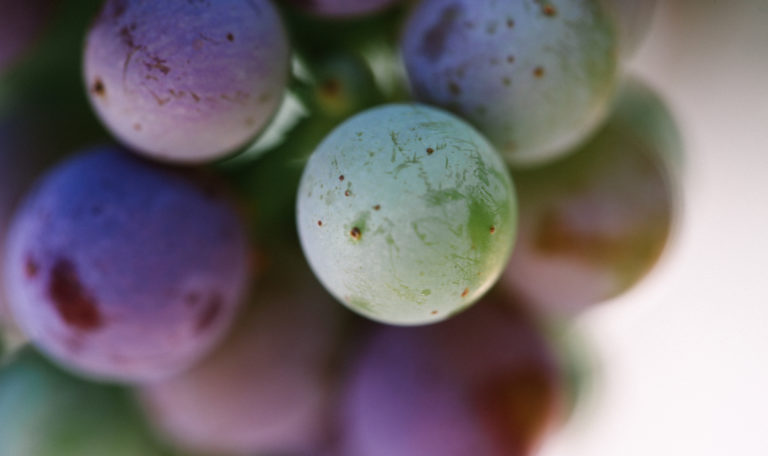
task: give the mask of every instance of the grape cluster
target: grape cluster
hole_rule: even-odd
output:
[[[570,415],[590,374],[580,343],[570,336],[569,318],[630,289],[652,269],[672,235],[681,198],[682,143],[672,115],[651,88],[624,75],[623,64],[639,45],[655,3],[614,0],[166,0],[40,0],[24,2],[0,3],[0,455],[251,456],[529,455]]]

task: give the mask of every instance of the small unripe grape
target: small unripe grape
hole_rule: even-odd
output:
[[[563,394],[558,362],[552,348],[537,327],[526,317],[509,312],[498,302],[484,300],[468,311],[446,322],[423,328],[403,328],[381,327],[364,347],[360,357],[353,366],[349,381],[344,390],[343,414],[344,436],[344,455],[389,456],[417,456],[430,455],[453,456],[479,455],[488,456],[529,456],[561,416]]]
[[[28,347],[17,354],[11,362],[0,370],[0,455],[16,456],[167,456],[171,454],[154,439],[149,428],[142,420],[140,411],[127,392],[119,388],[86,382],[71,376],[48,363],[44,358]]]
[[[189,371],[171,379],[146,386],[142,390],[143,401],[152,419],[163,432],[182,447],[214,454],[241,455],[264,454],[296,454],[316,448],[323,439],[329,418],[333,373],[330,369],[340,337],[341,310],[324,291],[304,265],[295,260],[280,259],[282,271],[266,273],[263,286],[254,298],[250,308],[233,333],[209,358]]]
[[[635,82],[624,89],[609,122],[588,144],[567,159],[549,166],[515,174],[520,196],[520,232],[517,246],[502,280],[502,286],[528,301],[539,310],[556,315],[567,315],[617,296],[637,283],[656,263],[667,243],[678,208],[681,159],[681,140],[674,121],[663,103],[653,92]]]
[[[366,15],[380,11],[400,1],[401,0],[295,0],[283,0],[306,12],[319,16],[330,18],[337,18],[354,17]]]
[[[5,278],[9,301],[15,320],[32,342],[63,365],[87,375],[129,382],[138,382],[167,376],[188,367],[208,352],[230,324],[249,280],[248,242],[241,221],[230,204],[212,183],[194,182],[191,176],[144,161],[118,149],[103,148],[72,158],[45,175],[17,212],[8,239],[5,263]]]
[[[108,0],[88,34],[85,52],[85,78],[91,100],[102,120],[120,140],[140,152],[157,159],[179,162],[198,162],[216,159],[242,146],[265,126],[280,104],[287,81],[289,57],[287,38],[278,14],[267,0],[227,0],[205,1],[166,0],[161,2],[144,0]]]
[[[413,93],[420,100],[446,108],[469,120],[485,134],[511,164],[520,166],[544,163],[563,155],[594,131],[608,110],[619,75],[617,61],[618,47],[613,24],[598,0],[561,0],[555,2],[536,0],[497,1],[493,0],[424,0],[414,10],[405,28],[402,51]]]
[[[299,187],[297,210],[299,235],[306,256],[315,273],[330,292],[348,307],[372,319],[393,324],[424,324],[442,320],[475,302],[493,285],[505,264],[513,243],[516,226],[516,202],[511,180],[503,162],[489,143],[473,128],[458,118],[434,108],[418,105],[388,105],[363,112],[348,120],[327,136],[309,159]]]

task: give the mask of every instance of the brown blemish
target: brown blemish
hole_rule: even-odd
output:
[[[344,194],[347,198],[348,197],[351,195],[351,192],[348,190],[346,190]]]
[[[196,332],[200,333],[210,327],[217,319],[221,312],[222,304],[222,298],[217,294],[213,294],[210,298],[207,303],[205,308],[199,316],[195,328]]]
[[[509,55],[507,58],[507,62],[511,64],[515,62],[515,57],[513,55]]]
[[[350,235],[353,239],[358,240],[360,240],[362,235],[361,230],[357,227],[353,227],[351,231],[350,230]]]
[[[195,102],[200,102],[201,98],[200,99],[199,95],[192,91],[191,90],[190,94]]]
[[[512,27],[513,29],[515,25],[515,21],[512,19],[508,19],[506,22],[507,27],[511,29]]]
[[[140,123],[136,123],[133,125],[133,129],[136,131],[141,131],[142,129],[142,125]]]
[[[467,296],[469,293],[469,288],[465,288],[462,293],[461,296],[463,298],[467,297]]]
[[[490,234],[495,234],[496,230],[496,227],[495,226],[491,226],[489,232],[490,230]]]
[[[432,155],[434,153],[434,149],[432,147],[428,147],[430,148],[427,148],[426,153],[427,151],[427,155]]]
[[[543,12],[546,16],[551,17],[552,17],[556,16],[557,12],[556,8],[554,6],[550,5],[546,5],[544,6],[543,7]]]
[[[83,288],[74,265],[68,259],[58,259],[52,268],[48,288],[48,294],[60,316],[66,324],[83,331],[90,331],[100,328],[103,324],[103,319],[98,309],[97,304],[87,291]]]
[[[437,315],[438,313],[438,311],[437,310],[433,310],[431,313],[431,315]]]
[[[36,277],[39,271],[39,266],[35,260],[31,256],[27,256],[25,263],[25,274],[27,278],[31,279]]]
[[[318,226],[321,227],[323,226],[323,222],[319,220],[317,223]]]
[[[92,91],[96,96],[104,98],[106,97],[106,88],[101,78],[97,77],[94,82],[92,87]]]
[[[324,81],[320,86],[320,90],[322,94],[328,97],[337,97],[340,93],[342,88],[342,84],[337,78],[331,78]]]
[[[536,78],[540,78],[544,76],[545,71],[543,67],[539,66],[534,69],[533,73]]]
[[[234,40],[234,35],[232,33],[228,33],[226,36],[227,40],[231,42],[235,41]]]
[[[373,208],[375,211],[379,211],[381,209],[381,205],[378,204],[373,207]]]
[[[344,175],[340,175],[338,179],[340,180],[338,181],[344,181],[345,177]]]

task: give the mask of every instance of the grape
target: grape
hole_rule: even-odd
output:
[[[168,168],[153,165],[114,148],[100,148],[67,161],[46,175],[15,216],[8,240],[5,265],[7,292],[15,319],[32,342],[66,366],[87,375],[129,382],[144,381],[170,375],[200,359],[227,329],[248,281],[248,244],[240,219],[212,183],[195,184],[191,179]]]
[[[318,16],[333,18],[362,16],[380,11],[396,3],[401,0],[296,0],[285,0],[296,7]]]
[[[25,0],[21,2],[17,0],[0,0],[0,74],[5,70],[31,46],[41,33],[47,22],[48,17],[54,4],[54,0]]]
[[[416,7],[405,27],[402,52],[413,93],[418,99],[444,107],[469,120],[488,136],[509,163],[519,166],[540,164],[562,155],[593,132],[603,118],[609,106],[619,74],[617,63],[617,45],[613,25],[597,0],[563,0],[556,2],[537,0],[502,1],[488,0],[425,0]]]
[[[528,318],[505,310],[497,301],[483,301],[462,315],[441,324],[420,328],[402,328],[382,327],[365,346],[345,389],[343,421],[345,428],[344,455],[389,456],[415,456],[430,455],[453,456],[477,455],[490,456],[529,455],[560,415],[562,407],[561,382],[555,357],[547,341]]]
[[[279,17],[268,0],[235,0],[199,1],[171,0],[160,2],[137,0],[108,0],[88,35],[85,53],[85,77],[92,103],[103,121],[122,142],[153,158],[181,162],[199,162],[218,158],[242,146],[262,128],[278,108],[287,81],[289,54],[287,39]]]
[[[515,195],[509,175],[491,145],[470,126],[454,116],[430,107],[415,105],[388,105],[363,112],[343,123],[321,143],[310,158],[299,186],[297,209],[299,235],[303,249],[315,273],[334,296],[350,308],[374,320],[395,324],[424,324],[442,320],[473,303],[495,282],[507,260],[513,243],[516,221]]]
[[[331,388],[330,362],[336,347],[342,314],[304,266],[281,258],[282,270],[265,276],[265,287],[261,289],[252,307],[231,336],[212,356],[192,370],[170,380],[149,385],[142,390],[143,401],[157,425],[182,446],[215,454],[284,454],[312,450],[321,440],[327,418]]]
[[[520,228],[519,241],[502,280],[502,286],[529,301],[539,309],[551,314],[569,315],[616,296],[633,286],[653,267],[667,243],[677,208],[678,197],[676,177],[681,166],[681,145],[674,121],[661,100],[647,88],[632,82],[623,90],[614,113],[600,133],[579,151],[564,161],[536,170],[517,173],[515,177],[520,197]]]
[[[20,352],[10,364],[0,369],[0,454],[14,456],[157,456],[169,454],[153,439],[147,425],[142,422],[140,412],[127,392],[115,387],[88,383],[70,376],[47,363],[40,355],[28,348]]]
[[[650,28],[656,6],[657,0],[603,0],[607,9],[613,16],[617,24],[622,54],[625,56],[630,56],[635,53],[642,43]]]

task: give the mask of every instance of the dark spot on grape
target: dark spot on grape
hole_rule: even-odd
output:
[[[530,365],[510,371],[498,373],[476,385],[473,389],[473,405],[479,419],[483,422],[491,437],[509,454],[529,454],[538,443],[548,424],[556,399],[553,385],[546,370],[540,367]]]
[[[141,131],[142,129],[142,125],[139,123],[135,123],[133,126],[134,130],[137,131]]]
[[[509,86],[511,85],[511,79],[508,77],[503,77],[502,80],[503,85],[508,87]]]
[[[199,95],[194,92],[190,92],[190,94],[195,102],[200,102],[201,99],[200,99]]]
[[[106,88],[102,80],[98,77],[97,77],[94,82],[93,86],[92,87],[92,92],[97,96],[102,98],[106,97]]]
[[[337,78],[331,78],[324,81],[320,86],[320,90],[323,95],[329,97],[337,97],[340,93],[342,88],[342,84]]]
[[[374,210],[379,211],[381,209],[381,205],[378,204],[373,207]]]
[[[234,35],[232,33],[228,33],[226,37],[228,41],[233,42],[234,40]]]
[[[344,194],[347,198],[348,197],[351,195],[351,192],[348,190],[346,190]]]
[[[323,226],[323,222],[321,221],[319,221],[318,220],[317,225],[321,227]]]
[[[540,78],[544,76],[545,71],[543,67],[539,66],[534,69],[533,73],[536,78]]]
[[[447,38],[454,27],[457,19],[461,12],[460,5],[450,5],[443,10],[437,23],[428,30],[423,37],[420,52],[433,62],[439,59],[445,51]]]
[[[353,227],[351,231],[350,230],[350,235],[353,239],[358,240],[360,240],[362,235],[361,230],[357,227]]]
[[[30,279],[35,278],[38,274],[39,270],[39,266],[35,260],[31,256],[27,256],[25,263],[25,273],[26,277]]]
[[[434,153],[434,149],[432,147],[428,147],[426,151],[428,155],[432,155]]]
[[[495,226],[491,226],[489,232],[490,230],[490,234],[495,234],[496,230],[496,227]]]
[[[465,298],[469,293],[469,288],[465,288],[462,293],[461,296],[463,298]]]
[[[222,303],[222,299],[218,294],[214,294],[209,299],[204,310],[201,313],[198,318],[197,323],[195,328],[198,333],[202,332],[212,326],[219,316],[221,312]]]
[[[543,6],[543,13],[547,16],[552,17],[556,16],[557,12],[556,8],[554,6],[550,5],[547,5]]]
[[[450,82],[448,86],[449,90],[450,91],[452,95],[456,96],[460,95],[462,91],[461,90],[460,86],[456,83],[454,82]]]
[[[431,313],[431,315],[437,315],[438,313],[438,311],[437,310],[433,310]]]
[[[513,55],[509,55],[507,58],[507,62],[511,64],[515,62],[515,57]]]
[[[508,19],[506,23],[507,27],[511,29],[512,27],[513,29],[515,25],[515,21],[512,19]]]
[[[65,323],[80,330],[89,331],[100,328],[104,323],[95,301],[83,287],[80,281],[74,265],[68,259],[58,259],[52,268],[48,291],[49,296],[59,314]]]
[[[340,180],[338,181],[344,181],[345,177],[344,175],[340,175],[338,179]]]

